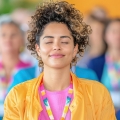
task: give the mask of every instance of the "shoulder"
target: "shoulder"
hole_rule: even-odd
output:
[[[100,83],[96,81],[92,81],[84,79],[78,79],[78,91],[76,95],[78,96],[80,102],[80,98],[81,100],[82,98],[86,106],[86,109],[88,109],[93,112],[94,112],[94,113],[97,119],[98,118],[100,117],[103,120],[103,119],[106,120],[111,120],[115,118],[115,113],[113,103],[110,95],[108,91],[105,87],[105,86]]]
[[[95,61],[96,60],[104,60],[105,58],[105,54],[103,54],[99,56],[91,59],[91,60]]]
[[[32,62],[27,62],[20,60],[16,67],[20,69],[26,69],[35,67],[36,66],[31,63]]]
[[[105,86],[99,82],[97,81],[86,79],[82,78],[78,78],[79,83],[78,81],[79,85],[79,88],[81,86],[85,86],[87,88],[91,88],[91,89],[96,91],[94,92],[99,92],[99,90],[104,90],[102,91],[107,90]]]
[[[82,87],[83,94],[86,93],[87,94],[89,98],[93,99],[94,103],[96,104],[100,103],[105,100],[107,101],[111,101],[110,93],[109,92],[105,86],[99,82],[97,81],[90,80],[78,78],[78,89],[81,89]]]
[[[91,59],[88,64],[88,65],[91,64],[95,64],[101,62],[99,63],[103,62],[101,63],[105,62],[105,54],[103,54],[99,56]]]
[[[85,91],[91,92],[92,91],[94,93],[100,93],[98,92],[107,90],[105,86],[104,85],[97,81],[91,80],[89,79],[79,78],[74,74],[72,73],[73,82],[75,86],[75,87],[79,89],[79,88],[82,89],[87,90]]]
[[[106,89],[104,85],[97,81],[91,80],[92,79],[79,78],[73,73],[71,72],[72,77],[73,81],[73,84],[74,82],[75,86],[80,87],[86,87],[87,89],[87,87],[91,88],[98,87],[104,89]]]
[[[32,83],[33,85],[36,80],[36,78],[33,79],[29,80],[21,83],[17,85],[12,89],[17,90],[18,90],[18,91],[23,88],[26,90],[27,88],[28,90],[31,85]]]
[[[10,98],[15,99],[21,100],[26,98],[26,96],[30,94],[31,90],[32,90],[34,85],[36,82],[37,78],[36,78],[29,80],[19,84],[13,87],[8,94],[6,98],[7,99],[12,99]]]

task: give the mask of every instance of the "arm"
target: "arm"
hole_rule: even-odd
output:
[[[17,101],[15,93],[15,89],[13,88],[8,94],[5,100],[4,107],[4,115],[3,120],[20,120],[19,112],[17,107],[17,103],[16,105]]]
[[[101,114],[101,119],[99,120],[116,120],[115,113],[115,111],[113,103],[110,95],[107,89],[105,87],[105,91],[104,94],[102,107]]]

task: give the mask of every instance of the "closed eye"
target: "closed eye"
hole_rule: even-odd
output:
[[[68,44],[68,42],[62,42],[60,43]]]
[[[47,42],[44,44],[50,44],[54,42],[52,42]]]

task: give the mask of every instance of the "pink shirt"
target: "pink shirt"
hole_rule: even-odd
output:
[[[55,120],[60,120],[60,118],[61,118],[65,103],[67,95],[68,95],[68,91],[69,87],[61,91],[54,92],[48,91],[46,89],[46,94],[51,108],[52,110],[53,115]],[[41,103],[41,105],[43,109],[40,115],[39,114],[39,119],[37,120],[50,120],[48,115],[46,111],[46,109],[44,105],[40,91],[39,89]],[[66,116],[66,120],[70,120],[71,118],[71,113],[69,109],[68,112]],[[72,98],[71,102],[73,100],[73,96],[72,94]]]

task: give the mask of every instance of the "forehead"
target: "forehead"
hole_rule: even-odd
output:
[[[12,23],[3,23],[0,28],[3,30],[6,29],[13,29],[20,30],[18,26]]]
[[[43,34],[48,34],[59,35],[57,34],[62,35],[60,34],[64,35],[62,34],[71,35],[71,32],[68,28],[66,24],[62,23],[53,22],[48,24],[47,24],[44,29]]]
[[[11,33],[15,32],[16,33],[21,33],[19,34],[23,35],[23,33],[19,27],[19,26],[16,25],[12,23],[6,23],[2,24],[0,28],[2,34],[3,32],[6,33]]]

